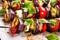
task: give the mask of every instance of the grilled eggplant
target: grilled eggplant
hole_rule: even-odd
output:
[[[48,21],[44,19],[39,19],[39,31],[42,32],[46,32],[47,28],[46,22],[47,24],[48,22]]]
[[[7,8],[6,11],[4,14],[4,21],[6,22],[10,21],[11,14],[10,16],[9,11]]]
[[[19,30],[19,26],[20,24],[19,19],[18,19],[15,17],[11,24],[11,26],[10,30],[11,34],[16,34]]]
[[[14,10],[19,10],[20,8],[20,2],[18,1],[12,1],[11,6]]]
[[[51,12],[51,16],[54,17],[59,16],[59,10],[55,7],[54,9],[52,6]]]
[[[8,4],[9,3],[5,0],[4,0],[3,7],[5,9],[9,7]]]
[[[36,29],[36,22],[32,19],[25,19],[24,23],[25,27],[25,31],[24,29],[25,32],[30,32],[35,33]]]
[[[13,20],[16,15],[15,13],[11,8],[10,10],[6,9],[6,12],[4,14],[4,20],[5,22],[9,22]]]

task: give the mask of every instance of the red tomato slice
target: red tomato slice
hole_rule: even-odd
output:
[[[59,27],[59,21],[54,27],[53,29],[52,27],[52,31],[58,31]]]
[[[39,18],[45,18],[47,14],[47,10],[44,8],[40,6],[38,8],[40,12]]]
[[[45,23],[43,26],[42,32],[45,32],[47,28],[47,25]]]
[[[15,34],[17,32],[17,28],[12,28],[10,29],[11,33],[11,34]]]
[[[45,18],[47,14],[45,13],[47,12],[40,12],[39,18]]]

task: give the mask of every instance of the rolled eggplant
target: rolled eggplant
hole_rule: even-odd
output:
[[[15,17],[11,24],[10,33],[14,35],[15,34],[19,31],[19,28],[20,24],[19,19],[18,19]]]
[[[23,19],[19,19],[20,24],[19,27],[20,32],[24,31],[24,24]]]
[[[14,11],[11,9],[9,9],[11,16],[10,21],[12,21],[16,16],[15,11]]]
[[[10,14],[8,9],[6,9],[6,12],[4,14],[4,20],[5,22],[9,22],[10,20],[11,14]]]
[[[6,11],[4,14],[4,20],[5,22],[9,22],[13,20],[16,15],[14,11],[11,9],[8,10],[7,8]]]
[[[56,6],[55,8],[52,7],[51,11],[51,15],[52,17],[56,17],[59,16],[59,11]]]
[[[12,6],[13,10],[19,10],[20,8],[20,1],[12,1],[11,4],[11,8]]]
[[[5,9],[7,9],[9,6],[7,1],[5,0],[4,0],[3,7]]]
[[[34,20],[32,20],[32,22],[30,26],[30,31],[32,34],[36,34],[36,21]]]
[[[47,24],[48,22],[48,21],[44,19],[40,19],[38,20],[39,22],[39,31],[42,32],[46,32],[47,28],[46,22]]]
[[[34,33],[36,29],[36,22],[32,19],[25,19],[24,21],[25,29],[24,27],[25,30],[23,31],[28,32],[33,32]]]
[[[36,19],[36,27],[35,32],[32,33],[34,34],[38,34],[39,33],[46,32],[47,28],[46,22],[47,23],[48,23],[47,20],[43,19]]]

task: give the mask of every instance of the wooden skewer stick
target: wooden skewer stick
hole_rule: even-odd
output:
[[[1,26],[0,27],[1,28],[9,28],[11,27]]]

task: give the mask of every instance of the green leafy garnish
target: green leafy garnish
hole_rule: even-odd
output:
[[[49,34],[45,37],[49,40],[59,40],[58,36],[55,34]]]
[[[32,23],[32,19],[24,19],[24,25],[30,25]]]
[[[56,4],[57,0],[50,0],[50,5],[53,6]]]
[[[30,1],[28,1],[24,3],[24,8],[27,9],[27,10],[29,14],[35,14],[36,13],[36,9],[34,7],[32,2]]]
[[[33,6],[33,5],[31,1],[28,1],[24,3],[24,7],[28,8],[29,7]]]
[[[4,14],[5,13],[5,9],[1,9],[0,12],[0,14]]]
[[[54,19],[50,20],[49,19],[49,23],[54,26],[55,25],[57,24],[57,20],[52,20]]]
[[[39,19],[39,22],[42,23],[48,23],[48,21],[44,19]]]

